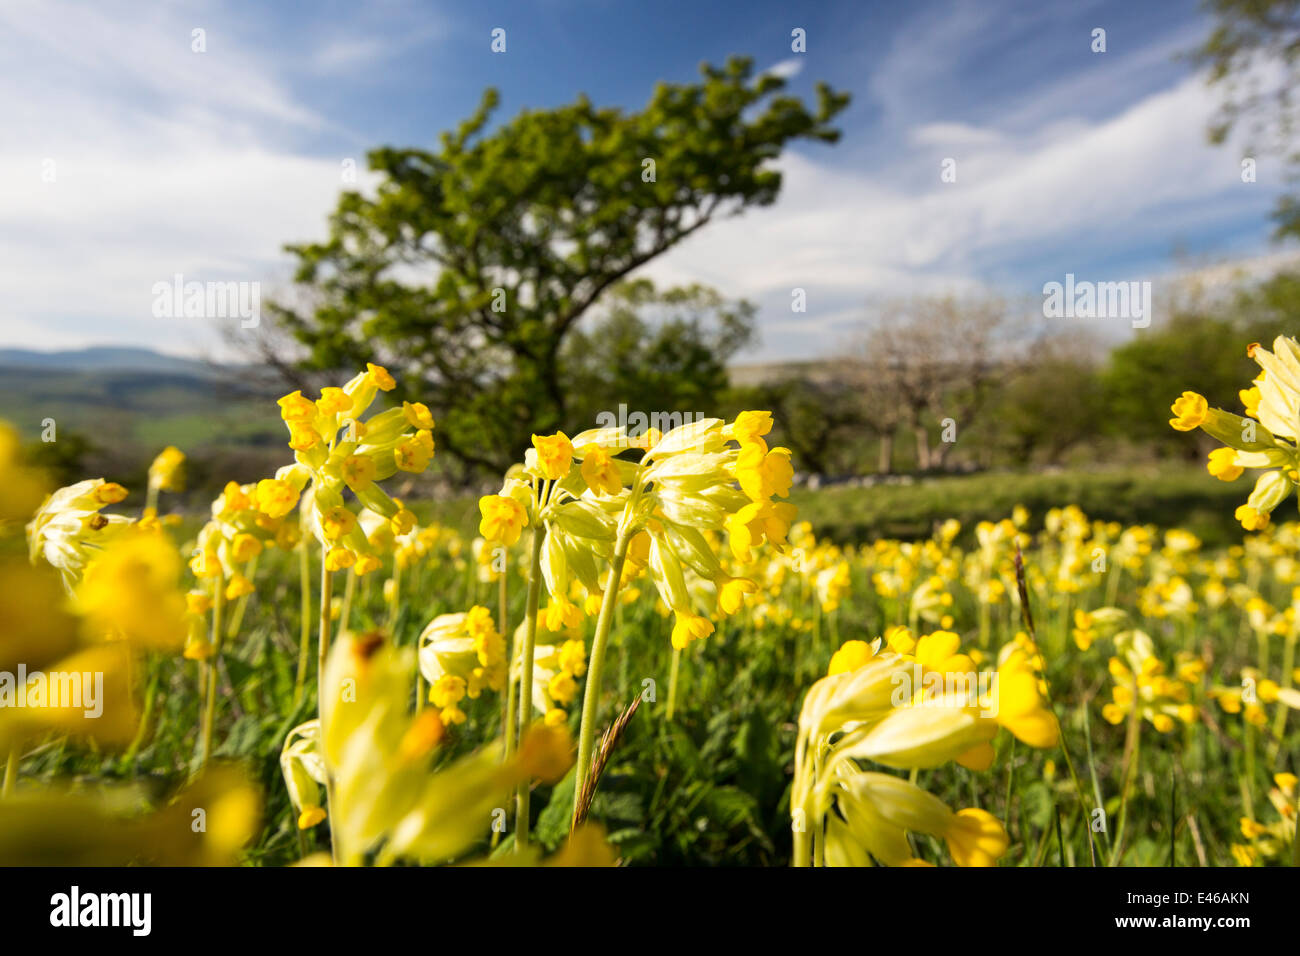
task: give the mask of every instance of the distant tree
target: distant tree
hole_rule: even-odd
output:
[[[1225,100],[1209,131],[1211,141],[1222,143],[1234,127],[1245,126],[1252,141],[1252,148],[1281,155],[1294,176],[1300,169],[1300,102],[1296,102],[1300,84],[1300,0],[1205,0],[1204,5],[1215,18],[1215,27],[1204,43],[1193,53],[1194,60],[1209,67],[1209,83],[1223,90]],[[1300,196],[1288,195],[1279,200],[1274,212],[1278,236],[1300,237]],[[1269,76],[1270,67],[1277,70],[1276,76]]]
[[[575,430],[591,426],[599,412],[617,413],[620,403],[630,411],[710,414],[716,411],[728,387],[727,363],[739,351],[753,342],[755,307],[746,301],[729,302],[714,290],[697,285],[658,292],[648,279],[623,282],[608,291],[603,309],[567,334],[559,358],[560,375],[568,390],[566,427]]]
[[[953,444],[932,441],[932,433],[942,435],[941,422],[950,418],[960,430],[968,428],[984,405],[1002,361],[1000,336],[1007,316],[1007,303],[999,297],[942,295],[886,303],[869,319],[858,345],[863,381],[870,383],[869,397],[877,398],[877,405],[868,404],[867,420],[873,422],[886,443],[882,449],[882,464],[887,465],[896,423],[912,430],[916,445],[917,467],[922,470],[942,467]]]
[[[585,98],[556,110],[526,111],[490,132],[487,128],[498,94],[489,89],[476,113],[441,140],[438,150],[382,148],[369,153],[369,167],[381,176],[374,198],[346,191],[333,214],[327,241],[288,246],[298,260],[296,277],[307,293],[270,311],[307,351],[299,365],[308,369],[343,369],[369,360],[392,365],[400,373],[398,398],[425,400],[439,416],[439,447],[469,462],[498,472],[516,459],[532,433],[565,424],[575,394],[561,360],[566,340],[608,289],[711,222],[776,200],[782,177],[770,164],[792,140],[836,141],[832,121],[849,99],[819,83],[815,110],[780,92],[785,81],[771,74],[753,75],[751,59],[734,58],[724,68],[702,67],[703,82],[685,85],[659,84],[644,110],[597,109]]]
[[[1100,387],[1103,352],[1090,337],[1073,333],[1060,333],[1038,340],[1015,368],[1009,368],[982,421],[981,433],[993,447],[1013,464],[1059,464],[1068,451],[1100,437],[1106,412]]]
[[[1101,379],[1106,408],[1105,425],[1110,434],[1176,454],[1197,455],[1196,448],[1169,427],[1170,403],[1188,388],[1204,394],[1211,405],[1240,413],[1242,409],[1238,394],[1258,372],[1258,366],[1246,356],[1246,345],[1253,340],[1268,341],[1284,329],[1268,316],[1267,298],[1277,294],[1277,287],[1270,284],[1253,293],[1243,293],[1234,311],[1225,307],[1221,316],[1192,313],[1175,314],[1163,328],[1149,332],[1113,350]]]

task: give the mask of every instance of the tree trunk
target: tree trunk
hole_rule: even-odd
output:
[[[878,472],[887,475],[892,473],[892,461],[894,438],[892,431],[881,435],[878,453]]]
[[[913,427],[916,440],[916,447],[917,469],[921,471],[927,470],[931,464],[931,460],[928,431],[924,425],[918,425]]]

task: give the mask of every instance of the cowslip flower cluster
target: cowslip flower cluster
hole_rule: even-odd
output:
[[[1300,344],[1293,337],[1277,336],[1271,351],[1256,343],[1247,346],[1247,354],[1258,363],[1262,371],[1249,388],[1239,392],[1245,416],[1210,407],[1204,396],[1187,390],[1171,405],[1171,426],[1180,432],[1199,428],[1226,446],[1210,452],[1207,468],[1211,474],[1223,481],[1235,481],[1247,469],[1263,470],[1246,502],[1236,509],[1235,516],[1246,530],[1255,531],[1267,527],[1271,514],[1300,482],[1300,453],[1295,445],[1300,435]]]
[[[100,508],[125,498],[125,489],[99,479],[60,489],[40,503],[44,488],[40,474],[26,466],[9,427],[0,422],[0,478],[0,535],[0,702],[0,752],[17,751],[25,741],[49,732],[90,737],[105,745],[125,744],[135,732],[138,720],[131,679],[135,658],[147,650],[176,651],[184,637],[184,600],[179,589],[182,560],[165,538],[120,517],[101,515]],[[46,672],[103,675],[97,713],[48,692]],[[23,560],[18,521],[32,514],[37,509],[27,528],[29,560]],[[30,677],[24,686],[13,679],[13,671],[25,668]],[[14,706],[20,694],[26,706]]]
[[[400,472],[419,473],[426,469],[434,453],[433,419],[426,405],[406,402],[362,420],[380,391],[391,391],[397,384],[385,368],[371,364],[342,387],[325,387],[314,401],[295,391],[278,400],[296,462],[279,470],[274,478],[258,481],[254,495],[258,509],[271,518],[286,516],[301,499],[305,523],[325,549],[325,566],[330,572],[353,568],[356,574],[370,573],[382,564],[355,512],[345,505],[344,492],[350,490],[359,504],[387,520],[396,536],[408,534],[416,525],[415,515],[384,492],[379,483]]]
[[[991,741],[1002,726],[1028,745],[1045,749],[1056,745],[1060,728],[1043,698],[1033,656],[1016,646],[1004,655],[996,673],[977,672],[971,657],[961,652],[959,636],[942,630],[916,639],[907,628],[897,627],[884,640],[847,642],[833,656],[827,675],[809,689],[800,714],[791,805],[796,837],[795,865],[811,863],[806,833],[824,841],[824,860],[832,865],[918,865],[906,838],[908,830],[942,837],[958,865],[993,865],[1009,844],[1000,822],[978,807],[953,812],[942,801],[907,780],[861,767],[867,761],[895,769],[931,768],[953,761],[970,769],[986,770],[995,758]]]
[[[463,724],[467,717],[459,705],[464,698],[477,699],[484,690],[499,691],[506,685],[506,650],[503,636],[498,632],[491,613],[487,607],[474,606],[467,612],[438,615],[425,628],[417,641],[420,672],[429,685],[429,701],[438,708],[443,725]]]
[[[198,579],[213,581],[213,587],[222,587],[225,600],[233,600],[254,591],[246,572],[250,564],[268,548],[275,547],[288,551],[297,546],[300,528],[283,514],[269,515],[257,506],[257,483],[240,484],[228,481],[221,494],[210,504],[211,519],[200,529],[191,552],[190,569]]]
[[[184,468],[186,457],[180,449],[174,446],[167,446],[153,461],[148,470],[148,488],[152,495],[160,491],[177,492],[184,490]]]
[[[1291,773],[1277,773],[1273,778],[1275,786],[1268,791],[1268,800],[1278,817],[1268,823],[1261,823],[1248,816],[1241,817],[1240,828],[1243,837],[1250,843],[1233,845],[1232,852],[1238,863],[1244,866],[1252,866],[1258,861],[1282,861],[1290,859],[1296,842],[1297,819],[1300,808],[1300,788],[1296,775]]]
[[[1113,638],[1118,654],[1109,659],[1108,668],[1113,681],[1112,700],[1102,708],[1103,718],[1112,724],[1121,724],[1135,712],[1139,718],[1148,722],[1160,733],[1169,733],[1179,724],[1191,724],[1197,721],[1199,712],[1194,698],[1202,682],[1205,670],[1204,662],[1188,652],[1179,652],[1176,656],[1174,673],[1170,675],[1164,662],[1155,654],[1153,641],[1145,631],[1134,629],[1117,632]]]
[[[578,681],[586,674],[587,662],[586,642],[579,636],[581,628],[566,628],[560,631],[552,631],[544,627],[544,622],[540,622],[536,640],[532,677],[532,701],[534,708],[542,714],[544,722],[552,726],[567,723],[568,716],[566,708],[575,701],[579,689]],[[523,668],[522,649],[526,622],[521,622],[514,634],[515,657],[512,666],[512,679],[520,680]]]
[[[30,558],[34,561],[38,555],[63,574],[65,585],[72,590],[89,561],[132,524],[131,518],[121,515],[101,513],[104,507],[119,503],[127,497],[127,490],[121,485],[98,478],[85,480],[59,489],[48,496],[38,508],[26,527]]]
[[[570,582],[576,577],[594,600],[589,605],[595,611],[604,592],[595,558],[611,559],[620,541],[629,566],[621,581],[638,571],[647,570],[662,599],[675,615],[671,641],[678,649],[712,632],[711,612],[695,594],[710,595],[719,614],[733,614],[757,588],[755,581],[727,574],[705,532],[726,532],[733,557],[743,564],[762,543],[784,547],[795,507],[772,499],[788,495],[792,478],[788,448],[769,449],[763,437],[773,427],[769,412],[742,412],[733,423],[707,418],[661,433],[654,430],[632,438],[624,427],[591,429],[570,440],[566,435],[536,436],[523,464],[511,470],[500,493],[481,500],[481,533],[487,541],[514,544],[524,526],[546,526],[540,563],[550,599],[545,616],[552,631],[580,622],[583,610],[569,598]],[[641,453],[637,462],[618,457],[628,449]]]

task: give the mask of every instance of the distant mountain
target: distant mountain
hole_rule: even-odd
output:
[[[83,349],[46,352],[26,349],[0,348],[0,367],[80,372],[144,372],[210,378],[222,375],[222,368],[198,360],[162,354],[146,348],[126,347],[93,347]]]

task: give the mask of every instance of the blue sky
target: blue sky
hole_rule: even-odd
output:
[[[321,237],[340,184],[341,162],[379,144],[426,145],[472,110],[489,84],[503,93],[498,118],[568,102],[583,91],[598,105],[640,106],[657,80],[692,80],[700,62],[742,53],[788,76],[794,93],[810,94],[817,79],[853,93],[839,145],[801,144],[780,160],[787,184],[779,203],[704,231],[644,271],[662,283],[702,281],[759,303],[762,343],[749,360],[828,353],[884,298],[936,291],[988,290],[1029,297],[1068,272],[1094,280],[1164,279],[1193,264],[1229,262],[1262,269],[1276,260],[1266,218],[1282,179],[1275,159],[1259,157],[1259,182],[1242,184],[1239,164],[1246,144],[1209,147],[1203,132],[1217,98],[1178,56],[1204,38],[1209,25],[1192,0],[1036,2],[633,2],[629,0],[521,0],[517,2],[173,2],[153,4],[51,0],[0,4],[0,331],[0,344],[49,349],[99,344],[141,344],[184,355],[222,350],[215,321],[152,316],[152,285],[173,278],[259,281],[265,297],[284,289],[289,271],[282,243]],[[808,313],[792,314],[789,305],[792,287],[807,290]],[[492,28],[506,29],[506,53],[489,50]],[[944,158],[957,161],[957,183],[939,181]],[[794,27],[807,31],[807,53],[790,51]],[[1106,53],[1090,51],[1093,28],[1106,29]],[[190,50],[194,28],[205,30],[206,53]]]

